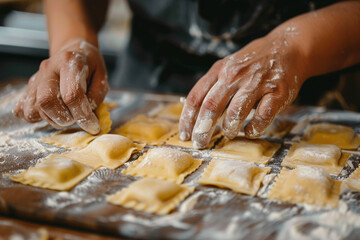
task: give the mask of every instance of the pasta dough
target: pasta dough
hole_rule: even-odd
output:
[[[349,153],[342,153],[340,148],[334,145],[324,144],[294,143],[282,163],[283,166],[295,167],[299,165],[308,165],[321,168],[330,174],[338,175],[346,164],[346,162],[350,155]]]
[[[144,145],[134,143],[129,139],[123,136],[115,134],[105,134],[98,137],[94,140],[85,148],[81,150],[77,151],[66,152],[62,154],[62,155],[77,161],[85,164],[94,168],[103,167],[114,169],[120,166],[128,160],[133,152],[143,149]]]
[[[207,167],[204,172],[202,176],[197,182],[204,185],[214,185],[219,187],[228,188],[236,192],[242,193],[254,196],[257,192],[265,175],[271,170],[271,167],[259,167],[253,163],[236,160],[212,160]]]
[[[194,159],[191,155],[185,152],[171,148],[164,148],[157,148],[151,149],[144,155],[137,160],[131,165],[126,169],[121,172],[124,174],[129,174],[127,175],[146,177],[156,178],[164,180],[169,180],[178,183],[182,183],[185,177],[193,172],[202,164],[202,160],[198,159]]]
[[[275,138],[283,138],[286,134],[290,132],[293,127],[295,126],[296,122],[288,120],[283,118],[278,117],[273,120],[273,121],[270,125],[266,130],[263,136]]]
[[[177,103],[172,103],[168,104],[161,109],[156,115],[157,117],[162,118],[178,121],[181,115],[181,114],[184,104],[180,102],[175,102]]]
[[[357,168],[343,183],[351,189],[356,191],[360,191],[360,168]]]
[[[343,149],[351,150],[355,150],[359,147],[360,143],[360,138],[357,134],[352,128],[345,126],[327,123],[320,123],[314,124],[309,126],[306,130],[304,135],[303,140],[309,143],[320,144],[332,144],[337,146]]]
[[[146,178],[137,181],[131,184],[126,188],[108,197],[107,201],[113,204],[122,206],[128,208],[132,208],[137,210],[144,211],[151,213],[162,214],[167,214],[175,208],[190,194],[194,191],[194,187],[191,187],[183,185],[179,185],[171,182],[148,178]]]
[[[55,133],[49,136],[44,137],[39,141],[60,147],[68,149],[81,149],[87,146],[96,136],[90,134],[84,131],[79,128],[68,128],[70,129],[63,130]],[[103,103],[98,108],[95,112],[99,120],[100,128],[101,128],[100,132],[98,136],[109,132],[111,128],[111,124],[110,115],[107,104]]]
[[[308,204],[326,207],[336,207],[338,204],[340,188],[341,182],[332,179],[329,174],[322,169],[308,166],[300,166],[294,170],[290,170],[283,168],[275,184],[268,195],[269,198],[287,202]]]
[[[276,143],[273,143],[263,139],[254,139],[252,140],[240,137],[230,140],[224,138],[215,148],[211,153],[210,156],[215,157],[230,159],[236,159],[240,160],[253,162],[258,163],[264,163],[264,164],[268,163],[273,154],[280,148],[280,144]]]
[[[91,173],[94,169],[83,164],[64,157],[56,154],[53,154],[44,159],[33,167],[31,167],[27,170],[17,175],[8,175],[13,180],[22,183],[38,187],[51,189],[56,190],[69,190]]]
[[[160,145],[165,142],[165,140],[171,136],[175,130],[176,125],[166,120],[158,118],[150,118],[143,115],[138,115],[137,117],[131,120],[123,125],[119,128],[115,130],[115,133],[122,135],[129,138],[134,141],[146,143],[152,145]]]

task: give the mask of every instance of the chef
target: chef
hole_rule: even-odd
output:
[[[251,120],[245,127],[245,135],[249,138],[256,138],[262,135],[277,114],[294,101],[303,83],[311,77],[325,74],[355,65],[360,62],[360,1],[336,1],[232,0],[128,0],[133,13],[131,38],[128,46],[121,56],[121,64],[111,85],[115,87],[129,87],[156,91],[188,93],[180,120],[179,131],[181,140],[192,140],[194,148],[205,148],[209,142],[218,118],[226,111],[223,126],[224,135],[230,139],[235,137],[252,108],[256,108],[255,113]],[[45,0],[45,9],[48,27],[50,48],[50,57],[42,62],[38,70],[30,79],[25,93],[19,101],[14,110],[15,115],[31,123],[44,120],[57,129],[77,123],[84,130],[92,134],[98,133],[100,129],[99,123],[94,111],[104,99],[109,87],[104,61],[99,50],[97,34],[105,19],[108,1],[84,0]]]

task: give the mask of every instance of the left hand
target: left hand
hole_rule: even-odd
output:
[[[304,65],[301,61],[301,54],[296,46],[289,45],[285,37],[278,36],[269,36],[255,40],[237,52],[215,63],[210,69],[196,84],[188,95],[180,120],[179,129],[181,140],[190,140],[191,136],[194,148],[205,148],[209,143],[218,119],[228,106],[223,123],[223,129],[225,136],[231,139],[237,135],[244,121],[253,107],[257,106],[254,116],[245,128],[245,135],[249,138],[256,138],[262,135],[277,114],[288,105],[294,101],[302,84],[307,77],[302,74]]]

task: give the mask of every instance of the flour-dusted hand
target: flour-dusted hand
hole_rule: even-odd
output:
[[[83,129],[92,134],[97,134],[100,130],[99,123],[94,111],[104,99],[109,89],[105,65],[98,48],[85,41],[80,39],[76,39],[67,44],[55,54],[42,62],[38,71],[30,79],[26,91],[14,109],[14,114],[18,117],[22,118],[31,123],[44,120],[57,129],[77,123]]]
[[[284,35],[270,36],[259,39],[252,42],[239,51],[215,63],[209,71],[202,77],[188,94],[179,125],[180,136],[182,140],[189,140],[191,136],[195,148],[203,148],[208,145],[218,119],[227,108],[223,124],[223,129],[225,136],[231,139],[237,135],[244,121],[253,107],[256,107],[255,114],[245,128],[246,137],[253,138],[261,136],[277,114],[294,100],[305,78],[302,74],[299,53],[296,48],[288,44],[287,39],[297,35],[295,29],[289,28]]]

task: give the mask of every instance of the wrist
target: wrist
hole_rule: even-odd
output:
[[[311,65],[309,59],[309,55],[304,47],[303,40],[302,36],[300,36],[295,27],[283,26],[281,25],[268,34],[263,41],[268,41],[278,45],[279,52],[283,55],[283,60],[287,62],[296,74],[298,79],[301,81],[301,84],[307,79],[312,76],[312,72]]]
[[[96,33],[86,29],[78,30],[73,29],[65,32],[62,32],[61,36],[57,37],[58,36],[49,35],[50,55],[51,56],[55,54],[59,51],[62,50],[73,43],[84,41],[92,45],[97,48],[98,48],[98,41]]]

